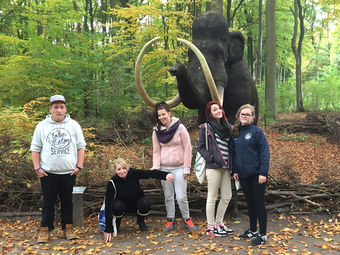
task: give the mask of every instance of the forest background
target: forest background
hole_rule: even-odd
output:
[[[271,118],[276,118],[276,114],[307,111],[327,111],[340,112],[340,47],[339,0],[296,0],[292,1],[280,0],[255,1],[251,0],[215,0],[210,2],[198,0],[141,1],[117,0],[0,0],[0,172],[0,187],[1,201],[0,210],[31,210],[33,202],[40,200],[40,186],[32,170],[29,147],[35,125],[48,113],[48,98],[54,94],[62,94],[66,97],[68,110],[72,117],[81,123],[87,140],[86,174],[80,176],[78,182],[85,186],[104,186],[107,178],[97,174],[105,169],[110,177],[110,160],[121,155],[128,156],[135,166],[146,168],[151,166],[145,155],[150,155],[151,141],[151,109],[144,104],[137,93],[134,80],[134,63],[145,42],[159,35],[162,39],[144,56],[143,71],[143,82],[149,95],[157,101],[169,99],[177,93],[175,79],[166,71],[177,62],[185,62],[187,58],[187,48],[177,42],[175,38],[183,38],[191,41],[191,27],[194,17],[210,9],[220,11],[227,19],[230,31],[240,30],[245,38],[245,50],[244,57],[256,82],[260,100],[260,125],[271,123],[266,117],[265,102],[274,102],[275,110]],[[175,115],[180,117],[189,128],[196,129],[195,112],[180,105],[174,109]],[[137,143],[132,152],[127,153],[123,147]],[[274,17],[274,22],[266,22],[270,14]],[[268,41],[269,34],[275,34],[274,40]],[[274,59],[274,65],[267,64],[269,59]],[[121,146],[108,149],[112,143]],[[269,87],[273,93],[266,93]],[[267,80],[271,76],[275,79]]]

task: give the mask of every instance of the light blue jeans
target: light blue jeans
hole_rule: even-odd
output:
[[[184,167],[173,169],[168,171],[174,175],[174,180],[170,182],[165,181],[161,181],[165,198],[165,205],[167,213],[167,218],[175,219],[175,196],[176,194],[176,199],[183,218],[186,219],[190,218],[189,207],[187,196],[187,180],[183,177],[184,171]]]

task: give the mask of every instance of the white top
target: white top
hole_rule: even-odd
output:
[[[36,152],[40,152],[40,167],[47,172],[57,174],[68,174],[72,172],[76,166],[77,162],[77,151],[80,149],[84,149],[86,145],[85,140],[80,125],[67,114],[66,113],[65,118],[62,122],[57,122],[53,121],[51,115],[46,116],[46,119],[40,122],[36,127],[33,136],[30,150]]]

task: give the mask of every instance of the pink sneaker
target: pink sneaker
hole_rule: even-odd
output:
[[[209,236],[216,236],[216,232],[214,227],[207,227],[206,235],[207,234]]]

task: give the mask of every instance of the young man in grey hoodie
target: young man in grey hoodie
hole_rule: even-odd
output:
[[[35,129],[30,149],[35,173],[40,177],[41,188],[43,197],[42,217],[41,224],[41,232],[38,238],[39,243],[49,242],[50,233],[54,228],[54,209],[57,197],[58,195],[61,203],[61,222],[65,237],[70,240],[77,238],[73,231],[73,214],[72,193],[77,174],[82,170],[84,161],[86,143],[80,125],[66,113],[66,101],[63,95],[55,95],[50,98],[50,115],[46,116],[46,119],[40,122]]]

